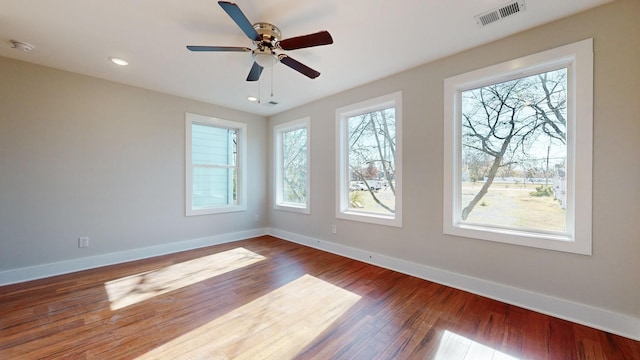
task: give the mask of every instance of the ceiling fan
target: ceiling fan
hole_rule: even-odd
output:
[[[275,65],[278,61],[312,79],[317,78],[321,73],[278,51],[283,50],[292,50],[310,47],[333,44],[333,39],[328,31],[320,31],[316,33],[281,40],[281,32],[274,24],[259,22],[252,25],[237,5],[226,1],[218,1],[218,3],[247,36],[252,40],[255,48],[223,46],[198,46],[190,45],[186,46],[188,50],[199,52],[251,52],[254,60],[253,65],[247,77],[247,81],[259,81],[263,68]]]

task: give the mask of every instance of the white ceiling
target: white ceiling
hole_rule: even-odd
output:
[[[279,105],[270,106],[271,72],[266,68],[259,83],[244,81],[253,62],[250,53],[197,53],[186,50],[185,45],[253,46],[251,42],[214,0],[0,0],[0,55],[233,108],[261,115],[271,115],[494,40],[606,3],[611,0],[526,0],[526,11],[481,28],[474,22],[474,16],[506,4],[508,0],[321,0],[309,1],[287,0],[234,0],[251,22],[269,22],[279,27],[284,39],[327,29],[333,36],[334,44],[285,52],[291,57],[321,72],[320,78],[312,80],[279,63],[273,70],[274,99]],[[33,44],[34,50],[27,52],[11,49],[11,39]],[[108,57],[120,57],[129,61],[130,65],[119,67],[109,62]],[[257,95],[260,85],[262,104],[248,102],[246,96]]]

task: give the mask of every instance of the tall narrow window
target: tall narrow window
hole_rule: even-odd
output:
[[[401,92],[391,94],[338,109],[336,113],[338,124],[338,160],[339,168],[337,184],[338,192],[338,203],[337,217],[352,220],[395,226],[402,226],[401,215],[402,168],[401,127]]]
[[[587,254],[591,253],[591,153],[592,131],[592,48],[590,39],[577,43],[447,79],[445,83],[445,166],[444,231],[451,234],[550,249]]]
[[[306,213],[310,213],[309,151],[310,127],[310,118],[306,118],[286,123],[274,127],[275,173],[275,205],[275,209]]]
[[[197,215],[246,210],[246,205],[244,199],[245,172],[242,167],[244,163],[246,124],[217,119],[200,115],[186,113],[186,215]]]

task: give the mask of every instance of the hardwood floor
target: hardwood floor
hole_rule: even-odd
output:
[[[640,359],[640,342],[561,320],[458,290],[271,237],[265,236],[253,239],[19,284],[0,287],[0,359],[289,359],[564,359]]]

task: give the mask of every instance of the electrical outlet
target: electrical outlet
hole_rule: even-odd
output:
[[[89,237],[85,236],[81,236],[83,237],[79,237],[78,242],[78,247],[80,248],[84,248],[89,246]]]
[[[254,218],[255,222],[259,222],[260,218],[258,214],[256,214]]]
[[[337,230],[336,225],[332,225],[332,233],[335,234],[337,233]]]

